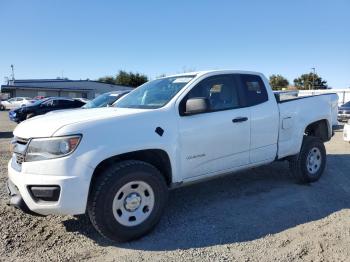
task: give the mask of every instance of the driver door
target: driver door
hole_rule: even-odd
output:
[[[235,76],[231,74],[222,75],[209,77],[203,80],[194,87],[189,92],[180,104],[180,111],[184,106],[187,99],[194,98],[208,98],[210,107],[207,112],[191,115],[184,114],[179,120],[181,161],[181,171],[184,180],[194,180],[203,176],[221,173],[242,167],[249,164],[250,130],[250,107],[244,107],[244,97],[239,85]]]

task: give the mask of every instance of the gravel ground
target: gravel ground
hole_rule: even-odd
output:
[[[7,112],[0,112],[0,261],[65,261],[69,260],[138,261],[183,261],[187,260],[202,261],[350,261],[350,145],[341,140],[341,130],[337,131],[334,138],[327,145],[328,161],[326,171],[320,181],[311,185],[297,185],[290,176],[287,163],[280,162],[206,182],[171,191],[168,207],[160,223],[152,233],[137,241],[121,244],[106,241],[96,233],[85,216],[74,217],[66,216],[33,217],[7,206],[7,195],[4,187],[7,175],[7,163],[10,157],[8,150],[14,124],[10,123],[7,118]]]

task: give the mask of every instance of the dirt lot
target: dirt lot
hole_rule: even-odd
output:
[[[7,112],[0,112],[0,261],[36,260],[43,261],[89,260],[112,261],[182,261],[186,260],[205,261],[350,261],[350,144],[343,142],[341,138],[341,130],[337,131],[331,142],[327,143],[328,161],[326,172],[319,182],[309,185],[297,185],[290,176],[287,163],[280,162],[222,178],[188,187],[175,190],[171,192],[167,210],[160,223],[152,233],[137,241],[121,244],[109,242],[98,235],[85,217],[62,217],[50,216],[43,218],[26,215],[6,205],[7,199],[5,184],[7,173],[7,163],[10,157],[8,150],[14,124],[10,123],[7,118]]]

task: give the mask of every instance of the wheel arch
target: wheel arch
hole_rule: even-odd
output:
[[[304,130],[304,135],[307,136],[312,136],[320,138],[323,142],[329,141],[332,135],[332,132],[331,127],[327,119],[322,119],[313,122],[307,125]]]
[[[118,162],[129,160],[136,160],[143,161],[152,165],[158,169],[164,177],[167,185],[170,186],[172,182],[172,168],[169,156],[167,152],[161,149],[148,149],[142,150],[134,151],[112,156],[108,158],[101,161],[95,168],[91,178],[90,187],[90,191],[95,179],[106,169],[110,166]]]

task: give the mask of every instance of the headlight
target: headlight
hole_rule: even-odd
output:
[[[77,147],[81,139],[81,135],[73,135],[75,136],[70,136],[51,138],[44,138],[32,139],[29,144],[26,153],[25,160],[26,162],[44,160],[52,159],[61,157],[66,156],[72,153]]]

